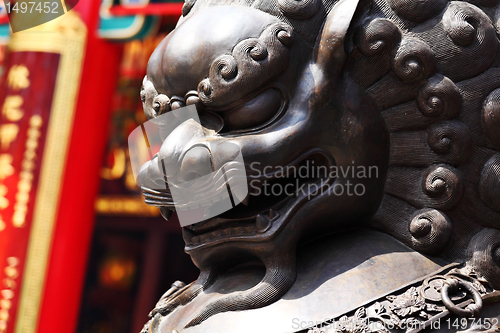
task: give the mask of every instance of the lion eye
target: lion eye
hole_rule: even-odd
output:
[[[143,103],[145,103],[146,99],[146,93],[143,87],[140,93],[140,97]]]
[[[242,105],[224,112],[224,120],[231,130],[238,130],[251,129],[260,126],[273,119],[279,112],[282,106],[282,93],[276,89],[269,89],[258,95],[258,96]]]

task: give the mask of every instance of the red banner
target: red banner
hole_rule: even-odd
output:
[[[0,273],[2,284],[0,299],[0,332],[12,332],[12,323],[15,319],[24,267],[32,222],[33,211],[43,155],[55,84],[60,57],[58,54],[37,52],[14,52],[9,55],[4,82],[3,95],[0,99],[1,110],[0,127],[0,262],[3,269]]]
[[[68,13],[46,25],[15,35],[9,45],[9,52],[2,81],[0,100],[0,333],[35,332],[54,230],[59,198],[80,77],[86,33],[86,28],[76,15]]]

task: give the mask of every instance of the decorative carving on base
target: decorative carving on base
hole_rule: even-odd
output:
[[[487,321],[479,316],[483,307],[483,299],[487,300],[500,297],[500,292],[493,289],[485,280],[480,278],[469,266],[458,268],[455,263],[446,269],[402,289],[395,293],[356,309],[352,314],[347,314],[309,329],[307,333],[323,333],[327,332],[344,333],[387,333],[402,330],[407,332],[416,333],[423,330],[436,327],[435,323],[445,320],[451,316],[457,316],[461,318],[473,318],[471,322],[477,325]],[[500,328],[495,323],[491,325],[490,329]]]

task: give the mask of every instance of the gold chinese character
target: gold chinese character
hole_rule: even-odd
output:
[[[35,127],[37,128],[42,126],[43,120],[41,116],[39,115],[33,115],[30,119],[30,125],[31,127]]]
[[[14,292],[11,290],[5,289],[0,292],[0,293],[3,298],[8,300],[13,298],[14,296]]]
[[[12,165],[13,159],[12,155],[8,154],[3,154],[1,155],[0,156],[0,180],[2,180],[10,176],[14,173],[14,168]]]
[[[9,317],[9,311],[4,309],[0,309],[0,320],[7,321],[8,321]]]
[[[5,197],[8,191],[7,187],[6,186],[2,184],[1,186],[0,184],[0,209],[4,209],[8,207],[9,205],[9,200]]]
[[[16,279],[18,277],[19,273],[19,272],[15,267],[7,266],[4,270],[4,272],[8,278]]]
[[[17,285],[15,281],[9,278],[5,278],[3,281],[4,286],[11,289],[15,289]]]
[[[15,90],[24,89],[30,86],[29,74],[29,70],[23,65],[15,65],[9,70],[8,79],[7,77],[8,85],[9,87]]]
[[[21,192],[25,193],[29,193],[30,192],[32,187],[31,182],[24,179],[20,179],[19,183],[18,184],[18,190]]]
[[[27,208],[25,205],[20,207],[16,207],[21,209],[15,211],[12,217],[12,223],[14,227],[19,228],[24,228],[26,216]]]
[[[23,191],[19,191],[16,196],[17,202],[22,204],[23,205],[27,204],[27,203],[29,200],[29,193],[27,193]]]
[[[5,124],[0,126],[0,136],[1,148],[6,151],[9,147],[11,142],[13,142],[16,138],[18,134],[19,130],[19,126],[15,124]]]
[[[7,262],[9,266],[14,266],[12,267],[18,266],[20,261],[19,258],[15,257],[8,257],[7,260]]]
[[[0,300],[0,308],[8,310],[11,308],[12,304],[13,303],[9,300]]]
[[[20,109],[23,103],[24,102],[22,97],[20,96],[7,96],[4,103],[2,113],[7,119],[12,121],[16,121],[20,120],[23,116],[24,115],[24,111]]]
[[[32,160],[28,160],[24,159],[22,163],[22,169],[25,171],[30,171],[34,169],[35,169],[35,164]]]

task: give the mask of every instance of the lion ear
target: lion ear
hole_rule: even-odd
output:
[[[346,37],[356,12],[361,6],[362,0],[340,0],[333,8],[328,15],[316,44],[315,49],[315,63],[319,68],[330,75],[339,75],[342,71],[346,58],[345,43]]]

